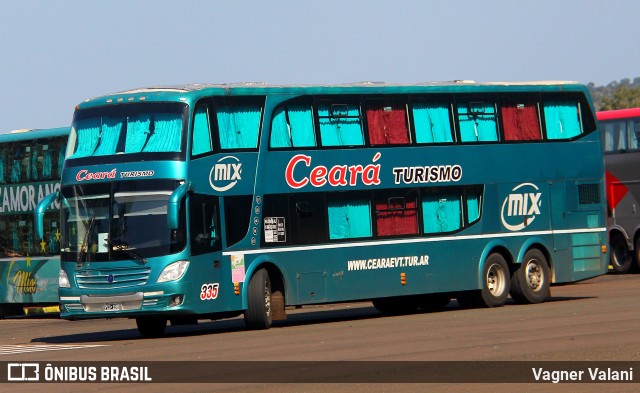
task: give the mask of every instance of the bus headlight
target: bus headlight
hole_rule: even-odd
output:
[[[189,261],[185,260],[181,260],[183,261],[178,261],[171,264],[165,267],[161,273],[157,281],[158,283],[163,282],[175,281],[180,279],[186,271],[189,265]]]
[[[61,269],[59,272],[59,287],[62,288],[70,288],[70,283],[67,275],[65,271]]]

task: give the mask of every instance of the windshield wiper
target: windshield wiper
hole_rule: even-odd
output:
[[[95,220],[95,213],[92,213],[90,217],[88,222],[87,229],[84,236],[83,241],[80,247],[80,251],[78,252],[77,261],[77,265],[81,265],[88,251],[88,244],[91,231],[92,231]]]
[[[123,251],[129,256],[138,261],[146,265],[147,260],[143,257],[137,253],[131,250],[126,243],[117,241],[118,240],[112,240],[107,238],[106,240],[109,245],[111,245],[114,251]]]

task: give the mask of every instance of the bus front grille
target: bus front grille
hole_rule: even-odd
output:
[[[76,272],[75,276],[78,288],[87,289],[117,289],[134,287],[146,284],[150,273],[150,268],[144,267],[139,268],[125,269],[106,269],[84,270]]]

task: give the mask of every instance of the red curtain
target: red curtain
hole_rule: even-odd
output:
[[[414,234],[418,234],[418,221],[416,203],[416,199],[391,198],[390,200],[386,199],[376,201],[376,226],[378,236],[388,236]]]
[[[538,116],[537,109],[535,104],[508,104],[502,106],[501,111],[504,129],[505,140],[509,141],[524,140],[541,140],[542,138]]]
[[[406,123],[406,115],[404,107],[400,106],[385,106],[381,107],[368,108],[366,111],[370,143],[374,145],[403,144],[408,144],[409,140]]]

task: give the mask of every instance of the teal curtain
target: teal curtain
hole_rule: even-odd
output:
[[[31,148],[30,167],[30,171],[31,181],[36,181],[40,179],[40,177],[38,171],[38,167],[39,147],[38,145],[33,145]]]
[[[130,117],[127,122],[127,128],[125,142],[125,154],[136,153],[141,152],[150,132],[151,120],[149,114],[141,114],[139,115]]]
[[[179,114],[165,113],[167,114],[154,114],[154,128],[143,150],[145,152],[178,152],[180,151],[182,127],[182,119]]]
[[[461,138],[461,142],[476,142],[497,141],[498,137],[495,108],[493,104],[479,103],[474,103],[470,104],[463,104],[458,106],[458,114]]]
[[[467,212],[469,224],[475,221],[479,218],[480,214],[480,196],[477,194],[467,194]]]
[[[11,176],[11,182],[16,183],[21,181],[22,173],[22,160],[18,158],[14,158],[12,161]]]
[[[581,134],[582,131],[578,103],[570,101],[552,101],[544,103],[544,109],[547,137],[549,139],[569,139]]]
[[[57,170],[58,168],[57,176],[61,176],[65,158],[67,145],[66,143],[62,143],[59,147],[58,154],[58,161]]]
[[[89,119],[76,122],[77,145],[74,154],[69,158],[75,158],[86,157],[92,155],[96,149],[99,138],[101,124],[100,123],[100,119]]]
[[[261,110],[260,106],[249,105],[245,106],[219,106],[216,108],[220,142],[221,149],[239,149],[256,148],[258,145],[258,139],[261,115]]]
[[[287,121],[286,108],[284,107],[280,107],[275,111],[273,116],[272,123],[270,139],[270,146],[276,148],[284,148],[293,146],[292,141],[291,130],[290,126]]]
[[[361,124],[359,107],[356,105],[339,105],[319,104],[318,111],[321,140],[323,146],[351,146],[364,144],[364,138]]]
[[[339,239],[368,237],[372,236],[371,218],[369,200],[351,200],[349,201],[328,201],[328,210],[330,239]]]
[[[119,138],[123,127],[123,122],[119,119],[113,119],[109,118],[104,120],[104,122],[101,126],[101,131],[99,144],[93,154],[95,156],[112,155],[116,154],[116,150]]]
[[[52,152],[50,148],[51,146],[47,146],[47,148],[43,150],[43,172],[42,170],[43,179],[47,180],[51,178],[52,162]]]
[[[445,104],[417,103],[413,105],[413,112],[414,124],[416,135],[416,143],[440,143],[453,142],[452,130],[449,113],[449,107]]]
[[[206,106],[200,105],[195,111],[193,127],[192,152],[192,155],[196,155],[212,151],[208,114]]]
[[[455,194],[450,194],[446,195],[426,195],[422,198],[423,220],[424,229],[425,233],[438,233],[451,232],[461,228],[461,209],[460,196]]]
[[[18,253],[20,248],[19,246],[18,227],[18,223],[16,222],[11,222],[10,227],[12,235],[12,242],[13,252]]]
[[[309,147],[316,146],[312,111],[310,106],[300,105],[294,105],[292,106],[277,108],[272,123],[270,147]]]

